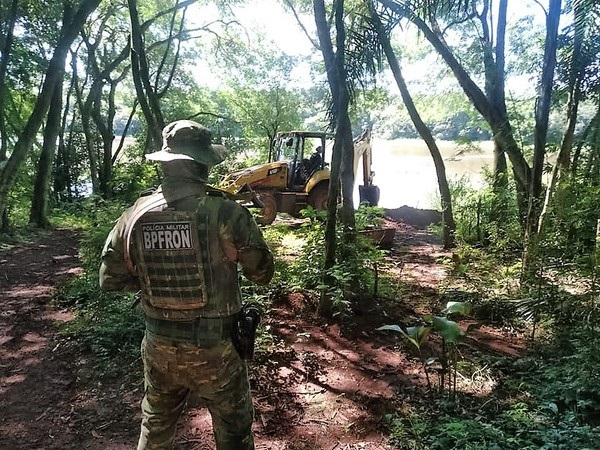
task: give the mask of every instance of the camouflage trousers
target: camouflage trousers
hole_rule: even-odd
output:
[[[172,450],[178,420],[184,408],[188,395],[192,391],[203,399],[211,415],[217,450],[254,450],[254,443],[251,430],[254,412],[250,395],[246,364],[240,358],[231,341],[227,340],[209,348],[203,348],[190,343],[174,342],[147,332],[142,344],[142,356],[144,364],[145,394],[142,403],[142,424],[137,450]]]

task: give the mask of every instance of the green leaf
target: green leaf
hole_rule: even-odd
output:
[[[427,322],[432,322],[434,316],[431,314],[426,314],[422,316],[422,319]]]
[[[551,402],[547,405],[547,409],[548,409],[555,414],[558,414],[558,407],[555,402]]]
[[[429,357],[425,362],[425,366],[430,367],[437,363],[438,362],[438,358],[436,357]]]
[[[385,325],[376,329],[376,330],[381,331],[395,331],[407,336],[405,332],[402,330],[400,326],[396,325]]]
[[[448,302],[444,311],[448,315],[452,314],[456,314],[467,315],[471,313],[473,309],[471,303],[467,302],[455,302],[451,301]]]
[[[426,339],[429,333],[430,329],[429,327],[418,326],[416,327],[408,327],[405,333],[400,326],[396,325],[385,325],[376,329],[379,331],[393,331],[401,333],[410,342],[420,351],[420,346],[422,342]]]
[[[420,345],[426,340],[432,328],[423,326],[416,326],[414,327],[407,327],[407,335],[410,340],[420,349]]]
[[[456,322],[452,321],[445,317],[433,317],[432,325],[434,330],[440,334],[447,342],[458,342],[461,336],[461,331]]]

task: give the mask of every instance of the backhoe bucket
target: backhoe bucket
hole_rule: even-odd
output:
[[[366,203],[370,206],[377,206],[380,198],[380,190],[378,186],[372,185],[364,186],[366,185],[359,185],[359,203]]]

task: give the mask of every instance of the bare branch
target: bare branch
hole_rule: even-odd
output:
[[[308,31],[300,19],[299,15],[296,10],[293,4],[290,0],[285,0],[285,4],[289,7],[293,14],[298,24],[301,28],[304,33],[312,44],[315,49],[320,51],[321,49],[319,44],[317,40],[313,39]]]

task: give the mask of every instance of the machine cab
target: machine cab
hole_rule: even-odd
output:
[[[327,140],[331,138],[326,133],[318,132],[307,132],[295,131],[293,132],[279,133],[275,141],[273,150],[272,161],[286,162],[288,165],[288,186],[293,189],[300,188],[305,185],[315,171],[324,169],[326,165],[325,160],[325,151]]]

